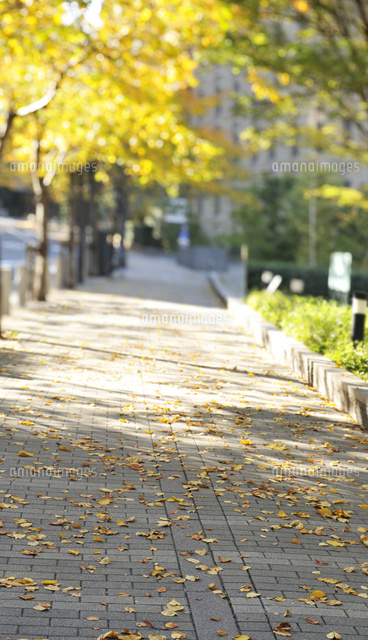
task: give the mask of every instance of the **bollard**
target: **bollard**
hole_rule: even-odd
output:
[[[242,271],[241,294],[244,299],[247,297],[248,289],[248,261],[249,253],[247,245],[243,244],[241,247],[241,252],[240,252],[242,264]]]
[[[27,268],[25,264],[17,264],[15,267],[15,284],[17,289],[18,295],[18,302],[21,307],[25,306],[26,302],[27,286]]]
[[[10,297],[12,285],[12,272],[11,267],[6,266],[2,265],[0,269],[1,283],[1,309],[2,315],[9,315],[10,311]]]
[[[353,342],[359,342],[364,340],[364,329],[366,313],[367,301],[367,292],[355,291],[357,292],[353,292],[352,307],[352,323],[351,338]]]

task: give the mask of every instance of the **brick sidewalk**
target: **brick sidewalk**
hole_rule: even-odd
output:
[[[221,637],[260,640],[289,637],[295,640],[319,640],[336,631],[345,640],[366,636],[367,595],[368,550],[360,538],[368,532],[368,438],[343,415],[235,327],[210,290],[204,274],[183,269],[167,258],[130,254],[127,272],[121,279],[93,280],[76,292],[54,292],[44,306],[33,304],[4,323],[15,332],[3,346],[1,361],[2,416],[0,477],[2,530],[1,545],[2,607],[0,617],[0,639],[94,640],[110,631],[135,640],[214,640]]]

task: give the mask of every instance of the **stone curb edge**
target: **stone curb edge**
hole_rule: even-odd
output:
[[[286,335],[279,329],[267,322],[256,312],[238,298],[230,296],[220,281],[218,276],[215,272],[211,272],[208,277],[210,284],[236,321],[251,334],[257,344],[266,348],[281,362],[287,364],[294,372],[354,419],[359,425],[368,431],[368,384],[349,372],[340,368],[327,358],[311,351],[305,345],[293,338]]]

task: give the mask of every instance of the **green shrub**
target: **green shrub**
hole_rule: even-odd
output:
[[[262,315],[264,319],[270,322],[281,329],[287,334],[299,340],[312,350],[329,358],[340,366],[368,381],[368,339],[361,343],[355,348],[350,339],[351,319],[351,308],[332,301],[327,301],[322,298],[317,298],[297,296],[288,296],[279,291],[271,295],[258,291],[253,291],[248,296],[247,303]]]

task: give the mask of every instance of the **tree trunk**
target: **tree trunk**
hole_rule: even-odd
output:
[[[124,174],[117,179],[115,188],[116,196],[116,208],[120,225],[121,244],[119,250],[119,264],[116,266],[122,267],[126,267],[126,253],[124,245],[125,225],[129,212],[129,206],[128,191],[127,187],[129,183],[129,177]]]
[[[36,196],[36,221],[39,222],[40,235],[39,254],[40,258],[38,290],[36,294],[36,299],[39,301],[45,301],[46,299],[48,283],[48,231],[49,209],[49,201],[47,188],[41,181],[41,194]]]
[[[89,216],[90,222],[92,229],[92,275],[96,276],[100,275],[99,254],[99,247],[98,224],[97,214],[96,197],[96,183],[94,173],[93,171],[89,171],[89,183],[90,189],[89,196]]]
[[[9,111],[8,115],[0,133],[0,157],[1,157],[4,147],[5,142],[10,133],[13,121],[16,115],[14,111]]]
[[[32,158],[31,169],[34,164],[34,168],[31,172],[33,191],[34,195],[36,224],[39,238],[38,255],[38,260],[36,260],[36,271],[35,275],[37,279],[35,287],[36,299],[40,301],[46,301],[48,278],[48,224],[49,212],[48,189],[44,181],[38,174],[38,170],[40,158],[40,139],[32,141]]]
[[[74,249],[75,251],[75,233],[74,229],[76,221],[76,185],[75,174],[71,173],[69,178],[70,182],[69,193],[69,223],[70,227],[69,231],[68,254],[68,285],[70,289],[74,289],[76,281],[75,272]]]
[[[79,180],[79,184],[78,195],[77,202],[78,200],[77,209],[77,221],[79,228],[79,243],[78,266],[78,282],[81,283],[84,281],[85,253],[85,246],[86,242],[85,233],[85,228],[86,224],[85,217],[85,203],[83,197],[83,172],[78,176]]]

